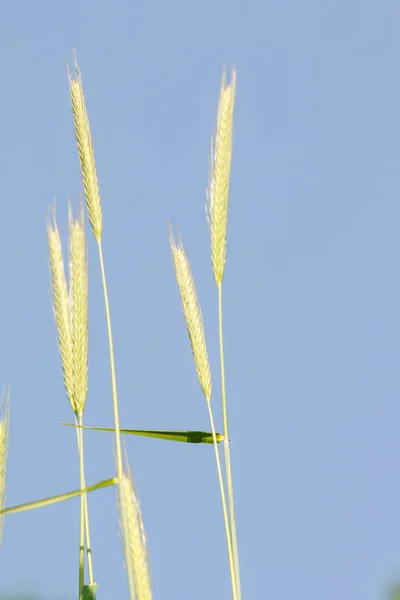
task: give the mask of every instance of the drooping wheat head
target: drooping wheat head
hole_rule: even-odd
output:
[[[74,71],[73,75],[69,72],[70,95],[74,120],[75,132],[79,155],[81,168],[81,172],[89,218],[95,239],[100,243],[102,236],[102,212],[100,195],[95,162],[94,151],[91,138],[90,126],[83,91],[81,75],[75,58],[74,65]]]
[[[236,73],[233,68],[230,84],[226,83],[226,76],[224,71],[221,85],[216,130],[211,152],[210,171],[208,195],[208,208],[211,238],[211,253],[213,273],[217,286],[222,284],[226,259],[226,242],[230,173],[232,150],[233,126],[233,117],[236,81]]]
[[[52,292],[52,298],[53,310],[58,333],[58,343],[62,364],[64,379],[64,383],[69,401],[74,412],[77,413],[77,408],[75,400],[74,369],[71,315],[69,293],[65,273],[61,242],[56,220],[55,208],[47,221],[47,227],[49,251],[49,257]]]
[[[129,466],[126,467],[127,472],[123,477],[119,487],[119,508],[120,522],[123,540],[126,565],[130,589],[130,596],[131,600],[152,600],[151,580],[148,554],[145,534],[140,505],[139,501],[135,492],[133,481]]]
[[[5,507],[6,491],[6,483],[7,463],[8,453],[9,431],[10,409],[10,405],[9,401],[10,397],[10,391],[8,391],[5,406],[4,413],[2,416],[0,423],[0,507],[2,511]],[[4,515],[0,515],[0,546],[1,546],[4,523]],[[3,404],[3,400],[2,398],[1,404]]]
[[[171,227],[170,230],[170,244],[176,278],[181,298],[184,315],[198,378],[203,392],[207,400],[210,401],[212,390],[211,374],[206,344],[202,314],[190,265],[180,237],[176,243]]]
[[[83,206],[81,205],[78,217],[74,219],[72,215],[71,207],[69,207],[69,256],[70,278],[70,298],[72,333],[74,395],[75,403],[79,416],[83,415],[87,395],[88,383],[88,273],[87,254],[85,238]]]

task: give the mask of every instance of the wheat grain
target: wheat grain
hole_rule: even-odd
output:
[[[211,251],[212,265],[215,281],[219,287],[223,280],[226,258],[226,244],[227,222],[232,145],[233,129],[233,117],[236,81],[236,73],[233,69],[231,81],[228,85],[224,71],[221,86],[216,131],[211,153],[210,176],[208,193],[210,230],[211,236]]]
[[[189,262],[181,240],[180,237],[177,244],[170,228],[170,243],[175,273],[178,286],[180,292],[183,310],[198,378],[205,397],[209,401],[211,397],[212,390],[211,373],[205,339],[204,327],[200,305],[198,301],[195,285]]]
[[[95,162],[94,152],[91,137],[90,126],[83,91],[81,75],[75,59],[74,64],[74,76],[69,72],[70,95],[73,113],[75,132],[79,155],[81,168],[81,172],[89,218],[95,239],[100,243],[102,236],[102,215],[101,202]]]

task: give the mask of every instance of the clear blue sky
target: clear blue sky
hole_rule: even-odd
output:
[[[0,381],[12,383],[12,414],[7,504],[16,504],[78,487],[78,465],[74,433],[58,424],[72,418],[63,386],[50,301],[45,216],[55,196],[61,233],[66,233],[68,196],[76,204],[82,189],[68,94],[66,63],[76,47],[92,126],[104,213],[104,248],[111,295],[122,426],[141,428],[208,428],[207,413],[192,363],[169,252],[167,220],[180,229],[201,297],[215,388],[214,406],[219,409],[215,289],[210,268],[208,231],[204,210],[209,150],[223,65],[236,65],[238,77],[225,294],[226,355],[232,444],[244,599],[373,600],[383,598],[385,586],[400,575],[400,43],[400,4],[395,1],[350,0],[162,2],[3,1],[0,8],[1,127],[0,234]],[[141,499],[150,548],[155,600],[229,599],[229,576],[212,447],[190,446],[130,438],[126,444]],[[0,558],[0,591],[31,590],[50,600],[77,596],[78,500],[7,518]],[[95,573],[101,598],[127,598],[127,586],[112,489],[90,496]],[[90,236],[90,376],[86,423],[112,425],[107,345],[96,249]],[[114,475],[112,436],[94,433],[86,435],[89,483]]]

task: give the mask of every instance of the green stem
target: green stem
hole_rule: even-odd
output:
[[[238,600],[241,600],[241,586],[239,562],[238,549],[236,525],[232,478],[232,473],[229,438],[224,441],[224,453],[228,493],[228,499],[230,518],[230,523],[234,558],[235,564],[235,570],[238,592]]]
[[[232,546],[232,541],[230,531],[228,513],[222,474],[221,466],[213,416],[210,401],[207,401],[207,405],[208,409],[212,433],[214,441],[214,446],[217,470],[221,497],[227,544],[230,571],[232,588],[232,594],[233,600],[238,600],[237,586],[236,581],[236,572],[234,560],[234,556]]]
[[[233,488],[232,473],[230,452],[228,422],[226,394],[224,355],[222,314],[222,281],[218,286],[218,310],[219,332],[220,359],[221,381],[222,405],[224,436],[224,454],[227,485],[230,525],[230,532],[235,564],[235,579],[237,584],[238,600],[241,600],[241,590],[240,573],[237,538]]]
[[[84,520],[85,530],[86,548],[88,564],[89,578],[89,583],[94,585],[93,566],[91,545],[90,530],[88,511],[88,505],[87,494],[84,494],[80,497],[84,499]],[[82,455],[83,471],[83,488],[86,488],[86,482],[84,468],[84,456],[83,433],[83,416],[79,416],[79,422],[77,418],[75,420],[79,427],[77,427],[77,439],[79,455],[83,454]],[[78,432],[79,429],[82,433],[81,436]]]
[[[85,541],[85,537],[84,506],[84,494],[81,494],[80,499],[80,534],[79,557],[79,599],[82,600],[83,598],[84,572],[84,561]],[[85,489],[84,472],[84,467],[81,429],[79,427],[78,432],[78,446],[80,469],[80,484],[81,490]]]
[[[92,586],[94,583],[93,567],[92,554],[91,545],[90,532],[88,512],[88,503],[87,494],[84,494],[85,510],[85,522],[86,542],[87,556],[88,564],[89,578],[89,582]],[[85,484],[86,487],[86,481]]]
[[[111,320],[108,295],[104,264],[101,239],[98,243],[99,255],[102,279],[106,316],[108,336],[110,364],[114,417],[115,430],[116,450],[115,456],[116,460],[117,479],[121,480],[123,475],[121,440],[119,414],[117,389],[115,365]]]

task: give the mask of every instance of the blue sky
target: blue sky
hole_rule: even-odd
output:
[[[58,424],[72,419],[63,386],[50,301],[45,216],[55,197],[59,224],[65,240],[68,197],[76,205],[82,192],[69,102],[66,63],[75,47],[82,74],[94,141],[104,216],[104,251],[110,289],[122,426],[140,428],[208,428],[207,411],[193,368],[169,252],[168,220],[180,230],[193,269],[202,305],[214,381],[214,403],[220,430],[216,295],[209,258],[209,239],[204,209],[210,138],[214,126],[222,67],[237,66],[237,92],[225,293],[226,358],[228,395],[244,598],[376,600],[400,573],[400,474],[398,464],[400,449],[400,280],[399,276],[400,166],[399,4],[394,1],[247,1],[57,2],[2,2],[0,9],[1,116],[0,243],[1,312],[0,381],[12,383],[12,414],[7,501],[11,505],[77,488],[79,479],[74,433]],[[155,598],[170,600],[230,597],[227,558],[212,448],[130,438],[126,443],[142,506],[150,549]],[[77,584],[78,500],[7,518],[0,560],[0,591],[31,590],[47,599],[75,597]],[[104,490],[90,496],[94,563],[100,598],[128,597],[113,491]],[[90,282],[90,380],[85,422],[98,425],[112,424],[107,344],[96,247],[89,236]],[[89,432],[86,438],[88,483],[114,475],[112,436]]]

